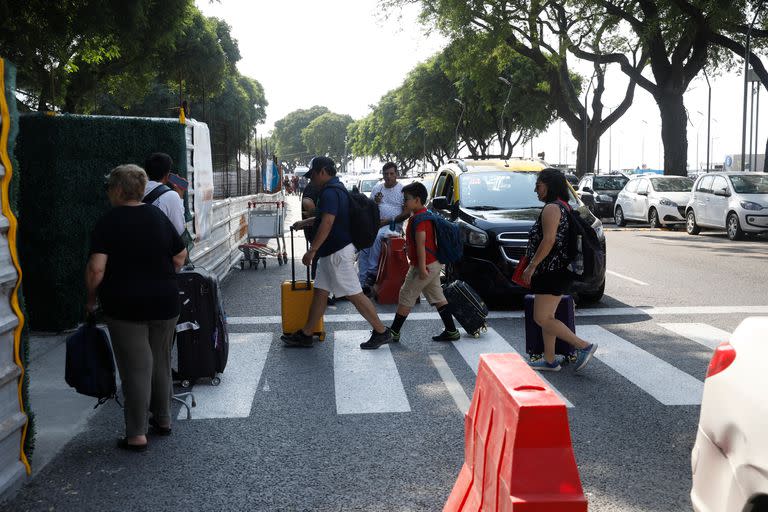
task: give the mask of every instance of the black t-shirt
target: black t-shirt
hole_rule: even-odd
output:
[[[179,314],[179,293],[173,261],[173,256],[181,252],[185,247],[182,240],[165,214],[154,205],[122,206],[113,208],[98,221],[92,234],[90,254],[99,253],[107,255],[105,274],[97,292],[105,315],[121,320],[140,321],[169,319]]]

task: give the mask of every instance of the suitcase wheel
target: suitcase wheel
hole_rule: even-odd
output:
[[[211,380],[211,385],[213,386],[217,386],[220,384],[221,380],[218,376],[214,376]]]
[[[240,267],[242,271],[245,267],[245,262],[244,260],[240,260]]]
[[[472,337],[477,339],[478,338],[480,337],[480,331],[477,331],[472,334]]]
[[[321,342],[325,340],[325,332],[321,332],[319,335],[319,341],[321,341]]]
[[[281,256],[278,256],[277,261],[279,266],[282,266],[283,264],[283,260]]]
[[[480,330],[481,333],[487,333],[488,329],[487,325],[484,325]]]
[[[185,379],[181,381],[181,384],[182,388],[189,388],[191,385],[191,381],[187,379]]]
[[[262,267],[265,268],[266,268],[266,259],[263,259],[262,262]]]

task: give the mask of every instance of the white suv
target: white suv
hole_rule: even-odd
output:
[[[730,240],[740,240],[748,233],[752,234],[768,232],[768,174],[743,172],[731,173],[722,172],[700,175],[696,181],[691,198],[686,207],[686,226],[688,234],[695,235],[702,229],[725,229]]]

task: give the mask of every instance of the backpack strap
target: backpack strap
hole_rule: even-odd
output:
[[[412,230],[412,236],[415,244],[416,234],[416,229],[417,225],[424,221],[432,221],[434,227],[435,221],[433,214],[429,211],[422,213],[414,216],[410,219],[409,224]],[[437,253],[429,249],[425,246],[425,251],[437,258]],[[437,234],[435,228],[435,243],[437,246]]]
[[[149,193],[141,201],[146,204],[152,204],[161,196],[167,192],[171,192],[171,188],[163,184],[160,184]]]

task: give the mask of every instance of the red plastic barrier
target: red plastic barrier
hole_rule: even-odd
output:
[[[374,288],[376,295],[376,301],[380,304],[398,304],[399,292],[409,268],[409,264],[407,259],[405,241],[404,237],[391,237],[382,239],[382,249],[379,264],[376,283]]]
[[[471,405],[465,419],[465,461],[443,511],[578,512],[587,512],[587,507],[573,453],[565,404],[527,364],[518,354],[481,354],[476,385]]]

